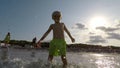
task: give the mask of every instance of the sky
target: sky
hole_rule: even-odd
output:
[[[61,22],[64,22],[71,34],[75,39],[77,41],[74,43],[79,43],[90,44],[108,46],[120,46],[120,4],[120,0],[73,0],[75,1],[71,0],[0,0],[0,40],[2,40],[4,39],[7,32],[10,32],[11,34],[11,39],[14,40],[24,40],[33,41],[31,40],[36,36],[38,41],[46,31],[50,25],[51,24],[55,23],[54,22],[51,17],[51,14],[56,10],[61,12],[62,16]],[[65,32],[65,38],[67,43],[70,44],[72,43],[68,35]],[[50,41],[52,38],[52,32],[43,40],[44,41]]]

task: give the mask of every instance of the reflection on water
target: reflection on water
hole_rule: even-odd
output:
[[[120,65],[120,62],[115,61],[120,58],[116,58],[115,55],[111,55],[103,54],[92,54],[94,58],[94,63],[95,63],[97,68],[119,68],[120,67],[119,63]]]
[[[48,68],[47,59],[48,55],[48,51],[46,50],[39,50],[34,49],[30,50],[24,49],[17,49],[9,48],[11,49],[5,48],[0,48],[0,68]],[[119,68],[120,66],[120,56],[119,54],[115,54],[99,53],[87,53],[79,52],[81,53],[77,52],[67,52],[68,68]],[[62,68],[62,62],[60,57],[54,57],[53,64],[52,64],[48,67],[55,68]]]
[[[90,54],[96,57],[102,57],[103,56],[104,58],[104,55],[102,54]]]
[[[112,60],[108,58],[98,58],[95,63],[97,64],[98,68],[114,68],[113,64],[115,63],[114,60]]]
[[[2,47],[1,50],[1,55],[0,59],[4,61],[8,60],[8,52],[9,48],[7,47]]]
[[[114,67],[116,63],[114,59],[114,57],[109,57],[99,54],[98,56],[98,53],[95,57],[95,64],[96,64],[98,68],[114,68]]]

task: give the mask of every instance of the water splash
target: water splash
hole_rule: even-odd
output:
[[[30,50],[22,49],[16,49],[10,48],[9,50],[1,48],[0,49],[0,68],[62,68],[62,64],[61,57],[54,57],[53,64],[48,65],[47,61],[48,51],[42,50],[38,50],[34,49]],[[67,56],[68,62],[68,67],[66,68],[119,68],[120,66],[120,55],[118,54],[97,53],[93,53],[79,52],[68,52],[66,58]]]
[[[16,59],[5,61],[7,62],[0,62],[0,68],[62,68],[62,64],[58,62],[53,63],[55,64],[48,65],[46,65],[48,64],[40,59],[32,61],[30,61],[26,60],[28,61],[17,58],[14,58]],[[80,66],[77,66],[79,65],[69,63],[68,66],[68,68],[80,68]]]

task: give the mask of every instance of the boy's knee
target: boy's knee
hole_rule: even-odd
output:
[[[64,55],[63,55],[60,57],[64,60],[66,60],[66,56]]]
[[[52,54],[51,56],[50,54],[48,57],[48,60],[52,60],[53,58]]]

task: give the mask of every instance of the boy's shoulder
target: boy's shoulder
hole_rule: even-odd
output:
[[[50,24],[50,27],[54,26],[54,24]]]
[[[62,24],[64,24],[64,22],[59,22]]]
[[[65,23],[61,22],[62,25],[65,25],[63,24]]]
[[[62,22],[61,21],[62,26],[64,26],[66,25]]]

